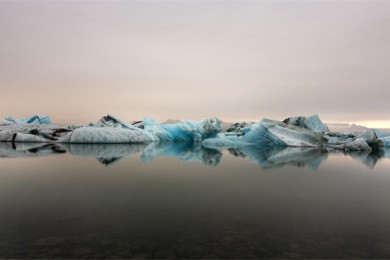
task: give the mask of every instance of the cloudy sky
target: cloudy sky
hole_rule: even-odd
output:
[[[318,113],[325,121],[369,122],[390,122],[390,1],[193,1],[84,1],[16,1],[0,1],[0,116],[26,117],[32,114],[50,115],[54,122],[94,122],[107,112],[130,121],[149,116],[161,121],[170,118],[200,119],[215,116],[228,121],[245,120],[257,120],[264,117],[283,119],[288,116]]]

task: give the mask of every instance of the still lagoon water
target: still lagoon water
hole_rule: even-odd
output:
[[[197,144],[101,145],[75,145],[69,146],[1,143],[0,151],[0,258],[200,258],[204,259],[227,258],[253,259],[258,258],[390,258],[390,161],[387,150],[370,153],[334,153],[305,148],[285,148],[261,149],[248,147],[226,150],[207,149]]]

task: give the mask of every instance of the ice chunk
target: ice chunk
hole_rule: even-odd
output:
[[[390,131],[379,130],[375,130],[375,132],[379,139],[383,142],[383,146],[388,147],[390,147]]]
[[[384,142],[380,139],[378,137],[375,131],[370,129],[362,133],[357,135],[357,138],[363,138],[368,145],[373,148],[383,147],[384,146]]]
[[[151,142],[155,141],[154,137],[141,129],[136,130],[132,129],[128,129],[109,127],[82,127],[74,130],[69,139],[69,143],[85,143],[83,144],[92,143],[102,144],[105,143],[115,144],[126,143],[142,143]]]
[[[287,119],[283,122],[274,120],[264,119],[259,122],[242,128],[238,125],[234,129],[235,131],[218,134],[216,138],[208,139],[203,141],[204,145],[210,147],[231,147],[240,146],[244,144],[255,144],[259,146],[267,146],[312,147],[330,147],[336,149],[362,151],[360,150],[370,151],[374,148],[378,148],[388,144],[388,141],[379,139],[374,131],[370,130],[360,133],[356,132],[352,133],[344,133],[324,132],[328,130],[325,124],[323,124],[317,115],[309,117],[294,117]],[[237,127],[239,127],[239,131],[236,131]]]
[[[99,127],[125,128],[126,129],[132,130],[141,134],[147,135],[148,141],[201,141],[207,138],[215,136],[218,133],[222,131],[221,122],[216,118],[211,118],[200,121],[195,121],[185,120],[172,124],[159,124],[150,118],[146,118],[142,121],[135,122],[131,124],[123,121],[111,115],[107,115],[98,122],[96,126]]]
[[[108,114],[106,114],[108,115],[103,117],[97,122],[96,126],[101,127],[105,127],[122,128],[132,129],[137,128],[126,122],[119,119],[112,115]]]
[[[242,144],[254,144],[264,146],[288,146],[303,147],[301,146],[310,147],[320,147],[326,143],[326,141],[321,134],[297,126],[289,125],[279,121],[266,119],[264,119],[257,123],[253,124],[247,127],[241,129],[242,135],[219,134],[215,140],[211,139],[208,139],[202,142],[207,146],[213,145],[220,146],[230,146],[235,143]]]
[[[312,131],[293,126],[287,125],[283,123],[277,121],[271,120],[263,120],[261,123],[262,127],[256,128],[260,134],[265,133],[267,137],[271,140],[276,144],[290,146],[297,146],[318,147],[322,146],[325,142],[325,141],[321,134],[316,133]]]
[[[172,135],[175,141],[189,141],[200,142],[205,139],[214,137],[222,131],[221,121],[216,118],[208,118],[208,119],[197,121],[184,120],[179,123],[173,124],[161,124],[160,126]]]
[[[171,141],[175,140],[175,139],[174,135],[170,132],[163,128],[163,125],[161,125],[155,122],[153,119],[149,118],[145,118],[142,122],[142,123],[144,130],[152,135],[153,135],[157,142],[158,141]]]
[[[381,138],[381,140],[382,140],[385,147],[390,147],[390,136],[385,137]]]
[[[71,135],[71,130],[63,127],[58,127],[53,125],[37,124],[15,123],[10,123],[6,124],[0,124],[0,142],[60,142],[64,140],[70,133]]]
[[[364,150],[370,151],[374,148],[378,148],[384,146],[383,140],[379,139],[376,134],[373,130],[369,130],[364,132],[358,133],[360,132],[327,132],[324,136],[328,141],[326,146],[332,148],[346,150],[353,150],[357,151]]]
[[[0,141],[17,142],[49,142],[72,143],[142,143],[160,141],[201,141],[207,138],[215,136],[218,132],[222,131],[220,122],[217,118],[212,118],[200,121],[184,121],[174,124],[161,124],[157,123],[152,119],[146,118],[142,121],[135,122],[131,124],[121,120],[111,115],[107,115],[100,120],[96,125],[91,124],[83,127],[57,127],[53,125],[47,125],[43,124],[42,118],[39,118],[40,124],[34,124],[32,120],[18,121],[11,119],[0,122]],[[19,123],[23,121],[29,123]]]
[[[321,121],[318,115],[311,115],[313,116],[306,117],[302,116],[296,117],[291,117],[284,120],[283,122],[287,124],[292,125],[298,126],[303,128],[318,132],[328,132],[329,130],[328,126]]]
[[[40,143],[47,142],[47,141],[44,137],[36,135],[31,134],[27,134],[20,133],[16,134],[13,140],[15,142],[31,142]]]
[[[387,131],[375,129],[374,132],[375,130],[376,135],[380,138],[386,137],[390,137],[390,131]]]
[[[25,118],[15,119],[9,116],[4,119],[7,121],[16,123],[20,123],[37,124],[44,124],[51,125],[52,123],[49,117],[48,116],[44,116],[34,115],[34,116],[27,118]]]
[[[253,122],[237,122],[231,125],[227,128],[226,133],[229,133],[231,135],[242,135],[242,129],[247,127],[255,123]]]
[[[340,143],[336,142],[337,143],[328,143],[327,146],[332,148],[345,150],[350,151],[370,151],[372,150],[370,146],[367,143],[364,138],[359,137],[359,138],[354,139],[345,141]]]
[[[238,147],[244,144],[249,144],[251,143],[246,143],[241,139],[236,136],[227,136],[223,134],[221,136],[221,134],[214,138],[207,139],[203,141],[202,140],[202,145],[209,148],[231,148]]]

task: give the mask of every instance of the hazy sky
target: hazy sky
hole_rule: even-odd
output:
[[[36,113],[50,115],[55,122],[95,122],[104,114],[111,113],[129,121],[149,116],[161,121],[170,118],[202,119],[213,115],[226,120],[257,120],[263,117],[282,119],[288,116],[317,113],[327,121],[351,121],[390,120],[390,1],[195,1],[123,1],[119,2],[67,1],[56,2],[52,1],[0,2],[0,117],[8,116],[25,117]]]

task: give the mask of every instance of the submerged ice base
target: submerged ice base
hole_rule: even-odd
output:
[[[97,123],[84,126],[55,126],[47,116],[41,117],[36,115],[30,118],[16,119],[9,117],[0,121],[0,142],[62,143],[79,144],[126,144],[160,142],[201,142],[203,146],[211,148],[238,148],[248,145],[253,145],[257,147],[305,147],[320,148],[324,147],[334,149],[354,151],[370,151],[379,147],[390,146],[390,137],[385,133],[372,130],[358,133],[332,132],[320,119],[317,115],[306,117],[302,116],[288,118],[283,121],[264,119],[256,123],[236,123],[223,132],[220,119],[210,118],[199,121],[184,120],[174,124],[161,124],[148,117],[141,121],[127,122],[110,115],[102,117]]]

